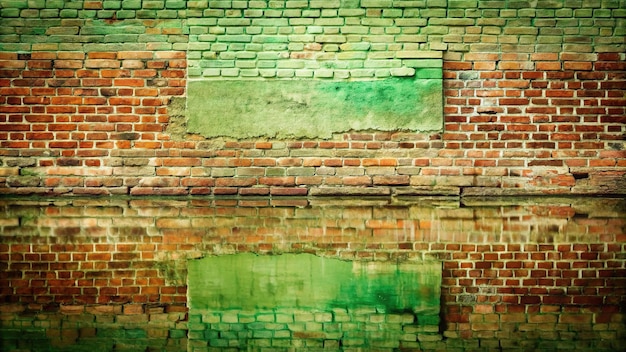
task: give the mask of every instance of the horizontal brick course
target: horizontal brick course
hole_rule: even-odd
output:
[[[208,195],[277,196],[329,195],[364,196],[443,195],[470,196],[572,194],[623,194],[626,186],[624,67],[623,12],[615,2],[538,2],[535,7],[525,2],[484,1],[302,1],[272,2],[202,1],[44,2],[6,1],[0,10],[4,31],[0,39],[0,195]],[[432,68],[443,67],[445,123],[440,131],[345,131],[325,140],[209,140],[185,133],[183,109],[188,78],[384,79],[391,76],[430,76]],[[486,285],[493,284],[502,295],[494,310],[504,309],[511,313],[539,303],[572,309],[560,323],[567,329],[558,337],[571,340],[580,325],[590,325],[583,307],[600,304],[595,296],[606,286],[619,288],[622,281],[611,281],[612,275],[623,276],[619,258],[613,256],[623,250],[619,224],[598,237],[598,246],[611,236],[619,236],[605,248],[563,244],[545,251],[548,257],[532,258],[539,249],[524,246],[512,249],[514,255],[493,247],[463,246],[440,255],[467,260],[445,272],[451,299],[447,335],[495,339],[495,317],[483,311],[493,295],[477,295],[481,307],[476,311],[464,304]],[[99,303],[122,302],[133,296],[140,302],[184,303],[184,287],[162,285],[159,276],[149,288],[136,282],[121,285],[131,260],[114,261],[119,277],[114,277],[106,260],[86,260],[91,271],[78,288],[66,288],[65,276],[54,283],[55,297],[76,297],[77,305],[92,303],[94,286],[100,290]],[[552,322],[552,311],[511,318],[516,327],[503,332],[507,337],[540,333]],[[33,247],[32,259],[59,265],[59,272],[70,273],[73,260],[59,257],[46,245]],[[43,280],[14,281],[19,293],[49,294]],[[454,239],[472,230],[459,219],[441,242],[454,247]],[[603,311],[592,317],[604,325],[621,322],[608,317],[619,303],[609,298]],[[399,228],[374,228],[381,239],[398,235]],[[240,248],[272,249],[271,241],[260,240]],[[65,218],[68,229],[53,234],[69,237],[77,226]],[[436,343],[416,333],[404,342]],[[616,268],[594,268],[598,260],[609,260]],[[419,244],[403,242],[396,249],[419,248]],[[423,219],[418,227],[426,231],[434,226]],[[577,218],[566,208],[550,211]],[[154,220],[136,219],[143,226],[151,226]],[[95,228],[109,223],[98,217]],[[478,325],[470,327],[470,312]],[[524,349],[523,340],[512,347]],[[178,247],[173,236],[168,245]],[[148,259],[155,251],[145,250]]]
[[[145,323],[154,341],[170,338],[173,330],[196,331],[192,320],[185,321],[186,301],[185,260],[208,254],[248,252],[263,254],[306,251],[314,254],[353,260],[377,260],[436,259],[443,261],[442,295],[445,323],[442,331],[435,330],[420,340],[447,338],[448,347],[478,343],[525,341],[530,344],[561,341],[559,331],[568,331],[570,340],[605,341],[606,345],[594,345],[598,351],[615,349],[624,338],[621,305],[624,296],[623,283],[626,272],[622,255],[626,238],[623,233],[624,217],[620,211],[623,199],[586,200],[553,199],[548,203],[530,201],[512,204],[505,199],[492,199],[489,203],[471,202],[463,206],[451,197],[447,203],[409,203],[388,208],[377,205],[357,205],[351,200],[337,201],[260,198],[242,199],[99,199],[75,198],[39,202],[35,200],[3,200],[2,205],[0,256],[6,264],[0,292],[5,303],[0,305],[4,328],[16,329],[29,320],[17,316],[26,309],[37,310],[40,322],[76,319],[73,326],[87,328],[98,322],[98,330],[109,328],[119,331]],[[322,315],[271,315],[279,323],[327,323],[328,317]],[[223,322],[230,324],[243,323],[242,316],[227,316]],[[333,321],[346,323],[347,314],[333,313]],[[72,335],[72,328],[64,325],[56,333]],[[425,333],[412,327],[406,333]],[[115,238],[115,243],[101,242],[106,238]],[[535,331],[543,331],[545,335],[539,339]],[[370,317],[370,323],[383,316]]]

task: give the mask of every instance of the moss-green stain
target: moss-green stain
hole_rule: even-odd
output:
[[[192,310],[267,309],[289,308],[318,309],[373,307],[383,309],[387,312],[422,311],[426,309],[436,309],[439,305],[441,278],[441,268],[439,263],[425,262],[407,264],[387,263],[349,262],[335,259],[323,258],[307,254],[289,254],[274,256],[257,256],[253,254],[239,254],[194,260],[189,263],[188,284],[189,305]]]
[[[358,81],[284,80],[263,81],[259,80],[205,80],[189,82],[187,111],[189,132],[209,137],[225,136],[238,138],[265,137],[282,137],[329,138],[335,133],[353,130],[374,130],[393,131],[397,130],[428,131],[440,130],[443,126],[442,83],[440,78],[417,79],[413,78],[390,78],[377,80]]]

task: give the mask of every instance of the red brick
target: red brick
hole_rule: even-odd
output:
[[[561,62],[555,61],[554,62],[550,61],[543,61],[541,62],[537,62],[536,65],[536,69],[542,71],[548,71],[561,70]]]
[[[147,84],[144,83],[146,83],[144,79],[132,78],[117,78],[113,80],[113,85],[120,87],[122,86],[137,87],[143,87]]]
[[[472,68],[472,63],[470,62],[462,62],[444,61],[444,65],[443,66],[444,70],[471,70]]]
[[[259,178],[259,184],[273,186],[283,186],[281,187],[290,186],[294,186],[295,184],[295,177],[294,177],[288,176],[290,177],[263,177]]]

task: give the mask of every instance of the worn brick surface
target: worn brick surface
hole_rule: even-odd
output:
[[[475,195],[544,194],[593,194],[624,193],[626,169],[624,138],[625,80],[624,13],[622,1],[590,2],[367,1],[296,1],[267,3],[260,1],[105,1],[5,1],[0,10],[3,27],[0,40],[0,191],[4,194],[257,194],[258,185],[291,188],[273,193],[300,195],[317,188],[384,187],[398,194],[405,192],[432,194],[452,186],[457,194]],[[434,78],[428,68],[443,66],[445,123],[441,131],[419,134],[403,131],[382,135],[375,131],[354,131],[333,136],[330,140],[284,141],[207,141],[184,132],[183,108],[187,80],[199,77],[236,79],[295,78],[315,79],[384,78],[392,75]],[[279,158],[308,158],[327,161],[300,166],[312,168],[299,175]],[[282,185],[277,177],[298,176],[296,181]],[[240,176],[255,178],[248,182],[220,180]],[[167,184],[153,184],[152,177],[169,177]],[[384,175],[378,173],[380,166],[392,166]]]
[[[390,329],[396,342],[424,350],[470,350],[489,351],[500,343],[507,350],[560,350],[565,340],[578,350],[614,351],[624,344],[624,300],[626,296],[625,221],[623,199],[554,199],[511,202],[509,198],[459,202],[457,197],[426,200],[406,197],[391,207],[379,199],[366,200],[276,199],[269,198],[228,199],[153,199],[149,198],[113,199],[62,198],[49,200],[7,199],[0,201],[0,299],[1,333],[25,329],[29,331],[45,329],[48,338],[55,344],[89,343],[91,336],[107,343],[138,336],[129,349],[144,349],[168,342],[174,350],[186,350],[187,341],[216,336],[210,343],[245,342],[243,335],[229,335],[228,331],[262,331],[255,341],[318,341],[322,339],[363,347],[376,339],[385,351],[394,349],[388,336],[377,340],[375,331]],[[439,260],[442,265],[442,318],[418,312],[383,315],[374,308],[351,311],[314,312],[306,311],[259,313],[243,312],[204,312],[200,317],[187,316],[185,261],[209,255],[245,252],[264,254],[305,252],[327,257],[368,261]]]

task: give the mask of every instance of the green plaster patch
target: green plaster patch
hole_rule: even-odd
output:
[[[188,289],[189,305],[191,310],[218,310],[241,309],[246,310],[292,308],[326,310],[336,308],[349,308],[370,307],[390,312],[415,312],[427,309],[438,309],[441,283],[441,265],[435,262],[404,263],[386,262],[351,262],[328,258],[323,258],[308,254],[288,254],[273,256],[260,256],[247,254],[242,254],[204,258],[190,261],[188,267]]]
[[[285,138],[329,138],[335,133],[353,130],[371,130],[394,131],[398,130],[421,131],[439,131],[443,125],[442,81],[431,69],[423,74],[428,78],[421,79],[397,77],[377,80],[359,81],[285,80],[201,80],[188,82],[188,100],[187,104],[188,132],[196,133],[208,138],[217,137],[251,138],[256,137]]]

